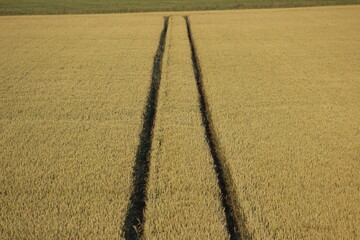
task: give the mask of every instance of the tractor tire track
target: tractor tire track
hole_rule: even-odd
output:
[[[202,73],[192,35],[190,22],[188,16],[184,16],[187,25],[188,37],[191,50],[194,73],[199,95],[200,109],[206,138],[212,158],[213,158],[214,166],[218,179],[218,184],[221,191],[221,197],[222,205],[225,211],[226,217],[227,228],[232,240],[240,240],[251,239],[250,235],[245,226],[245,218],[237,198],[236,189],[230,172],[226,164],[225,159],[220,153],[218,142],[215,134],[214,127],[212,122],[204,87]]]
[[[159,43],[158,48],[154,57],[151,83],[143,118],[144,120],[142,130],[140,134],[140,139],[133,169],[133,185],[128,208],[122,232],[122,236],[126,239],[141,239],[143,234],[144,216],[144,212],[146,205],[146,198],[147,186],[150,163],[150,154],[152,142],[153,130],[156,115],[156,111],[158,96],[158,92],[160,85],[162,69],[162,61],[164,53],[169,18],[165,16],[163,30],[162,30]]]

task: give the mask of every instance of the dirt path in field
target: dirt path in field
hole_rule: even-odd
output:
[[[123,229],[123,234],[126,239],[137,239],[142,237],[142,228],[144,220],[144,210],[146,206],[146,191],[150,164],[149,159],[152,141],[154,121],[155,121],[157,103],[160,84],[164,51],[168,26],[168,17],[165,17],[164,22],[164,27],[160,37],[160,39],[157,51],[154,57],[152,76],[152,78],[147,103],[144,113],[144,119],[142,131],[140,135],[140,139],[133,171],[133,187],[130,199],[130,202]]]
[[[158,95],[160,85],[162,70],[162,64],[169,21],[169,17],[165,17],[164,22],[164,27],[160,37],[158,48],[154,58],[151,83],[148,98],[143,117],[144,121],[136,157],[136,162],[133,169],[133,188],[130,199],[124,226],[123,225],[122,234],[125,239],[139,239],[143,238],[145,217],[144,216],[146,205],[150,163],[150,155],[153,138],[153,131],[157,109]],[[250,235],[245,227],[245,218],[239,206],[233,181],[229,170],[223,157],[220,152],[211,118],[202,79],[202,73],[191,32],[191,27],[189,19],[186,15],[185,18],[187,30],[187,35],[191,52],[192,63],[199,97],[199,106],[206,139],[213,162],[218,184],[221,194],[221,203],[226,216],[226,227],[231,239],[237,240],[244,239],[250,239]]]
[[[192,54],[192,58],[194,73],[196,80],[199,95],[200,109],[207,142],[214,162],[214,167],[217,174],[219,187],[221,189],[222,199],[221,199],[223,207],[225,211],[228,231],[232,239],[250,239],[250,236],[244,224],[245,218],[241,209],[239,203],[231,174],[224,158],[220,153],[216,135],[213,126],[203,83],[201,69],[191,31],[191,25],[188,16],[185,16],[187,26],[189,42]]]

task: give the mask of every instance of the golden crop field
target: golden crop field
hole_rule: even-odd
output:
[[[360,7],[343,7],[339,8],[324,8],[259,11],[246,11],[238,13],[190,16],[196,46],[202,69],[204,85],[213,122],[221,149],[235,183],[238,197],[246,219],[246,225],[253,239],[358,239],[360,235],[360,91]]]
[[[150,82],[153,55],[156,50],[163,23],[162,17],[146,17],[114,15],[93,16],[19,17],[0,17],[1,48],[0,53],[1,116],[0,201],[0,239],[55,239],[59,238],[86,239],[113,239],[117,237],[126,213],[132,182],[132,171],[142,123],[142,112]]]
[[[0,239],[296,239],[359,239],[360,233],[360,6],[340,6],[308,8],[124,14],[0,17]]]

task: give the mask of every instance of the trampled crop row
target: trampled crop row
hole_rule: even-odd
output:
[[[186,23],[182,16],[170,18],[167,40],[163,64],[163,72],[159,94],[159,101],[157,107],[157,112],[151,156],[147,198],[148,198],[145,219],[144,235],[146,239],[175,239],[179,238],[186,239],[221,239],[228,238],[224,213],[220,201],[220,190],[218,186],[216,174],[213,168],[213,162],[205,139],[205,135],[201,120],[201,114],[199,108],[198,96],[192,64],[190,47],[187,35]]]

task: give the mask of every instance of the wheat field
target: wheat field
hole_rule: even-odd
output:
[[[120,15],[103,16],[13,17],[0,17],[1,50],[0,55],[1,106],[0,110],[1,122],[0,193],[0,239],[54,239],[58,238],[107,239],[117,238],[126,212],[132,181],[132,168],[138,143],[138,136],[141,129],[143,107],[149,85],[153,58],[163,23],[161,17],[124,17]]]
[[[50,16],[0,16],[0,239],[281,239],[359,239],[360,232],[360,6],[338,6],[333,7],[251,10]]]
[[[241,12],[243,14],[224,14],[191,16],[190,19],[202,69],[204,82],[215,129],[218,137],[220,146],[236,186],[236,192],[246,217],[246,225],[254,239],[357,239],[360,235],[360,194],[359,190],[360,176],[360,39],[360,7],[343,7],[341,8],[326,8],[256,11]]]

